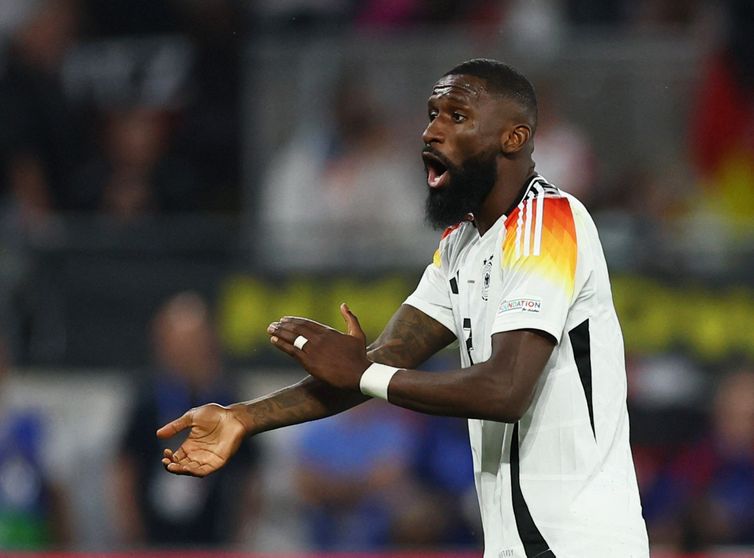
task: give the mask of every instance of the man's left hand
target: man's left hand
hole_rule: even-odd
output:
[[[351,390],[359,390],[359,383],[362,373],[373,363],[367,358],[366,347],[366,337],[356,317],[345,304],[341,304],[340,311],[346,323],[347,329],[346,334],[312,320],[296,317],[284,317],[270,325],[267,330],[272,342],[277,348],[293,357],[313,376],[337,388]],[[299,336],[303,336],[307,341],[300,349],[294,344]]]

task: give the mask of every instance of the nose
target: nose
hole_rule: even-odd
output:
[[[442,143],[444,139],[442,132],[439,125],[439,119],[435,118],[434,120],[430,121],[422,134],[422,138],[423,142],[427,145],[434,143]]]

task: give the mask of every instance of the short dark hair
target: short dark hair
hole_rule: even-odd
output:
[[[497,60],[482,58],[466,60],[445,73],[443,77],[451,75],[470,75],[481,79],[485,81],[490,93],[499,95],[516,101],[532,117],[535,128],[537,120],[537,102],[534,87],[528,79],[512,67]]]

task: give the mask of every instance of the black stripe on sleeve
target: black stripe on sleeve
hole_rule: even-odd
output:
[[[524,547],[527,558],[556,558],[534,522],[522,492],[520,482],[519,445],[518,433],[520,423],[516,423],[513,429],[511,442],[510,461],[512,500],[513,509],[517,530]]]
[[[569,331],[569,336],[578,372],[585,395],[591,426],[595,440],[596,436],[594,417],[592,387],[592,375],[590,345],[589,321],[588,319]]]

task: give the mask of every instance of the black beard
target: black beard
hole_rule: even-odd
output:
[[[426,200],[425,213],[427,222],[436,229],[443,229],[463,221],[469,213],[477,215],[483,203],[492,189],[497,177],[497,152],[483,153],[467,160],[460,166],[453,165],[429,147],[424,150],[439,157],[447,167],[450,180],[445,187],[438,189],[430,189]]]

